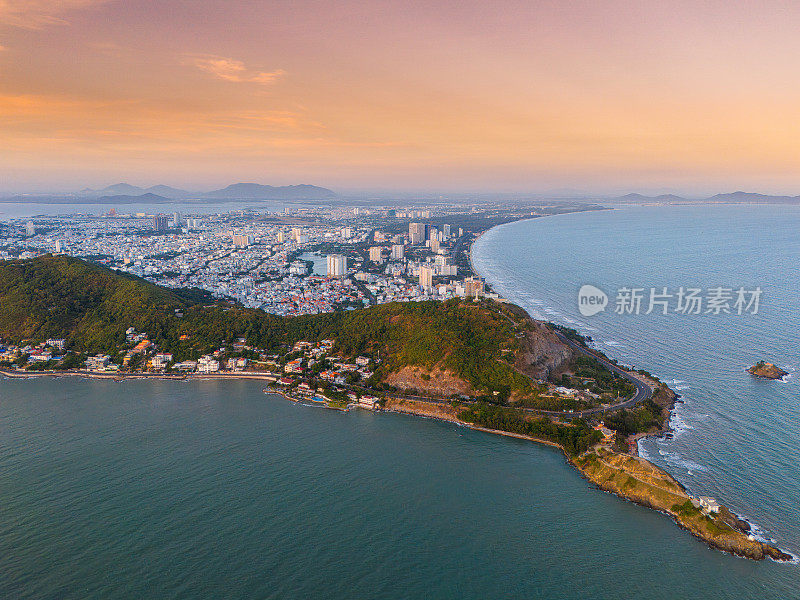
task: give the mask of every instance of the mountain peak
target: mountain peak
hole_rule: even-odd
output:
[[[328,199],[336,197],[335,193],[329,189],[307,184],[283,186],[274,186],[248,182],[242,182],[233,184],[221,189],[209,192],[203,195],[209,198],[229,198],[276,200],[291,200],[300,199],[313,200]]]

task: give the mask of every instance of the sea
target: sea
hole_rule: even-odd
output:
[[[109,598],[359,598],[750,599],[800,598],[800,567],[797,563],[755,562],[712,550],[661,514],[602,492],[579,475],[556,449],[418,417],[358,410],[343,412],[299,404],[263,392],[255,381],[105,381],[67,377],[0,380],[0,598],[104,599]],[[783,381],[754,381],[744,369],[762,357],[791,371],[797,366],[799,300],[795,279],[800,210],[790,207],[626,207],[500,225],[483,235],[473,249],[474,264],[496,291],[538,316],[579,329],[611,356],[661,377],[683,395],[673,418],[674,437],[642,441],[640,451],[681,480],[695,494],[711,495],[751,521],[763,537],[796,554],[800,553],[798,385],[793,373]],[[615,314],[617,289],[625,288],[762,288],[757,314]],[[588,283],[609,295],[607,310],[586,318],[578,312],[577,291]]]

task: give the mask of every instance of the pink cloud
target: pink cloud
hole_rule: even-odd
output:
[[[217,77],[227,81],[236,82],[243,82],[263,84],[270,84],[282,76],[286,74],[284,70],[278,69],[270,72],[249,70],[243,62],[234,59],[216,56],[198,56],[193,57],[192,64],[196,67]]]

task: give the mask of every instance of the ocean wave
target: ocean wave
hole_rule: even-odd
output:
[[[659,450],[659,453],[668,464],[684,469],[690,474],[694,471],[706,472],[710,471],[708,467],[690,459],[685,459],[680,453]]]
[[[643,442],[645,438],[641,438],[637,440],[637,452],[640,457],[651,462],[652,462],[651,456],[643,446],[642,442]]]
[[[747,515],[736,514],[737,517],[747,522],[750,526],[750,535],[755,539],[759,541],[770,545],[777,546],[779,542],[773,538],[769,536],[768,532],[750,519]],[[788,553],[793,557],[789,564],[798,564],[799,557],[792,553]]]
[[[693,425],[689,425],[679,413],[677,409],[672,411],[669,422],[670,427],[674,433],[674,437],[677,437],[682,432],[694,429]]]

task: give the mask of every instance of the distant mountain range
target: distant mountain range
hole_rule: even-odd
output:
[[[232,200],[320,200],[336,198],[337,194],[329,189],[307,184],[283,186],[275,186],[252,183],[236,183],[221,189],[205,192],[193,192],[164,185],[157,185],[145,188],[125,183],[118,183],[98,190],[87,188],[76,194],[77,197],[110,203],[118,202],[122,203],[139,202],[152,203],[167,202],[171,200],[203,199]]]
[[[704,199],[690,199],[670,194],[651,196],[633,193],[618,197],[605,199],[609,202],[628,203],[634,204],[645,203],[744,203],[767,204],[793,204],[800,203],[800,196],[784,196],[738,191],[731,193],[718,194]]]
[[[143,188],[133,185],[125,183],[118,183],[99,190],[87,188],[78,193],[78,196],[85,197],[112,198],[118,196],[127,196],[136,197],[143,196],[147,194],[154,195],[168,199],[183,199],[198,195],[198,194],[164,185],[158,185],[147,188]]]
[[[335,198],[337,195],[329,189],[305,184],[275,187],[253,183],[236,183],[222,189],[209,192],[203,195],[208,198],[233,199],[314,199],[319,200]]]
[[[101,189],[87,188],[76,193],[62,194],[20,194],[9,197],[0,197],[0,203],[88,204],[167,204],[177,200],[193,202],[227,202],[240,200],[255,201],[327,201],[339,198],[331,189],[305,184],[282,186],[275,186],[253,183],[235,183],[223,188],[206,192],[184,190],[165,185],[156,185],[144,188],[126,183],[118,183]],[[740,191],[724,193],[705,198],[687,198],[672,194],[652,195],[633,193],[615,197],[576,196],[569,199],[574,202],[636,204],[728,203],[779,204],[800,204],[800,196],[774,195]],[[539,194],[533,202],[538,202],[548,198]],[[450,197],[456,201],[461,198],[457,193]],[[393,199],[400,199],[400,194]]]

